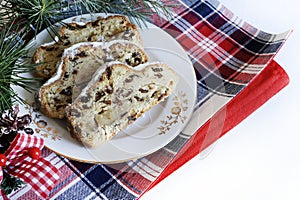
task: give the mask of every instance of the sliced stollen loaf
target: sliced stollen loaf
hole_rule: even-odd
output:
[[[81,91],[91,79],[93,75],[99,68],[104,67],[104,63],[114,60],[126,63],[129,65],[134,67],[148,61],[148,57],[140,47],[134,43],[122,40],[116,40],[108,43],[94,42],[79,43],[65,50],[64,54],[59,65],[56,75],[47,81],[39,90],[39,102],[41,111],[46,115],[53,118],[64,118],[65,113],[64,109],[67,104],[72,102],[72,100],[78,96]]]
[[[47,79],[54,75],[57,69],[56,63],[60,60],[64,50],[72,45],[82,42],[99,42],[117,40],[121,39],[130,41],[134,42],[138,45],[142,46],[142,43],[139,32],[137,27],[133,24],[124,16],[116,15],[103,18],[99,18],[95,21],[82,24],[77,23],[73,22],[65,25],[60,28],[59,33],[61,40],[41,45],[36,51],[33,56],[33,63],[40,64],[36,68],[36,75],[43,78]]]
[[[73,103],[66,107],[66,116],[68,123],[68,129],[73,137],[89,147],[95,147],[111,139],[116,134],[127,126],[132,123],[145,112],[168,97],[174,90],[178,81],[178,77],[175,71],[171,69],[168,65],[160,63],[146,63],[133,68],[121,63],[112,62],[107,64],[107,68],[98,71],[97,73]]]

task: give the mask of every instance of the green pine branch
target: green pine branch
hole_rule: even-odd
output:
[[[54,24],[68,17],[88,13],[112,13],[123,14],[129,17],[129,19],[133,21],[139,25],[144,24],[150,15],[157,14],[161,17],[163,15],[168,18],[172,17],[171,9],[176,5],[172,4],[170,0],[165,0],[164,2],[156,0],[72,0],[74,1],[60,0],[5,0],[0,3],[0,24],[4,24],[12,20],[26,20],[25,27],[29,30],[33,30],[35,34],[48,27],[49,27],[51,32],[58,36],[58,34],[55,28]]]
[[[18,86],[23,88],[28,91],[33,91],[36,79],[34,78],[28,78],[24,76],[23,77],[24,73],[28,73],[33,71],[35,66],[26,61],[28,51],[24,42],[25,35],[28,33],[22,31],[18,32],[14,30],[20,30],[20,26],[15,24],[10,24],[0,27],[0,112],[11,108],[12,104],[16,102],[24,102],[13,89],[12,86]]]

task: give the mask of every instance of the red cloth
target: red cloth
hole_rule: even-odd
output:
[[[272,60],[264,70],[241,92],[220,110],[208,121],[204,125],[198,129],[196,133],[180,151],[169,165],[165,169],[162,173],[150,186],[144,193],[152,188],[165,178],[202,151],[237,125],[272,97],[289,83],[289,78],[286,73],[276,61]]]

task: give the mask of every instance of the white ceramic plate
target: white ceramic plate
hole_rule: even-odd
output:
[[[160,61],[169,64],[177,73],[181,77],[174,93],[163,102],[157,105],[147,112],[134,123],[118,134],[111,140],[104,144],[96,148],[91,149],[85,147],[70,136],[69,132],[66,129],[66,124],[64,120],[59,120],[48,118],[34,109],[34,105],[30,106],[26,105],[21,108],[21,112],[31,114],[33,119],[32,125],[37,135],[44,138],[46,147],[61,155],[78,161],[96,163],[114,163],[126,161],[142,157],[154,152],[165,146],[181,132],[189,120],[193,110],[196,99],[196,80],[193,67],[187,55],[180,45],[170,36],[166,32],[151,24],[147,24],[147,28],[141,28],[141,34],[145,50],[152,61]],[[45,30],[36,37],[31,48],[32,52],[41,44],[52,40],[47,31]],[[20,89],[16,89],[20,96],[28,100],[29,104],[34,101],[34,95],[26,92]],[[65,20],[65,22],[76,21],[85,21],[90,19],[90,15],[75,17]]]

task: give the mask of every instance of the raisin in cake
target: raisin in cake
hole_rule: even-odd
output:
[[[39,102],[41,110],[47,116],[54,118],[64,118],[65,110],[64,112],[65,106],[78,96],[81,91],[91,79],[93,75],[99,68],[104,67],[104,63],[114,60],[126,63],[129,65],[134,67],[140,64],[148,61],[148,57],[138,45],[124,40],[116,40],[109,43],[93,42],[79,43],[67,49],[66,49],[58,68],[57,74],[46,82],[39,90]]]
[[[120,63],[113,62],[108,64],[106,69],[98,72],[91,81],[74,102],[66,107],[66,116],[68,123],[68,128],[73,137],[80,141],[85,145],[89,147],[95,147],[111,139],[117,133],[133,122],[145,112],[168,97],[174,90],[178,81],[178,75],[168,65],[160,63],[150,63],[142,64],[136,68]]]
[[[139,32],[135,24],[130,23],[128,19],[125,16],[115,15],[104,18],[99,18],[95,21],[83,24],[75,23],[75,22],[67,24],[61,27],[59,31],[59,35],[61,40],[41,45],[36,51],[33,56],[33,63],[39,64],[36,68],[36,75],[43,78],[47,79],[54,75],[57,69],[57,63],[60,59],[62,55],[64,50],[74,44],[82,42],[99,42],[116,40],[121,39],[130,41],[134,42],[142,47],[142,43]]]

